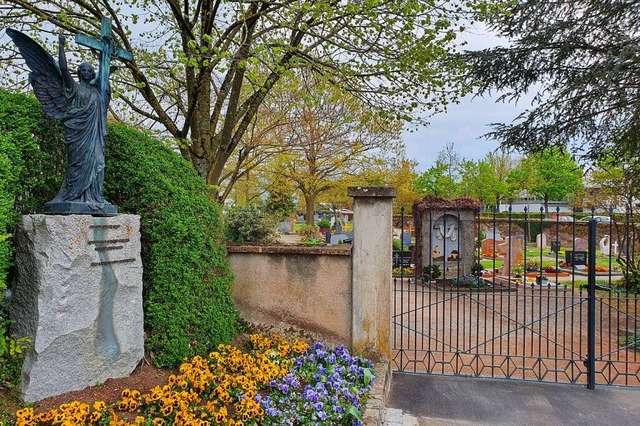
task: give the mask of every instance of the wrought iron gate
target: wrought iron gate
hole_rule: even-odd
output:
[[[595,266],[578,272],[573,264],[569,273],[562,268],[555,268],[555,273],[543,274],[541,250],[539,273],[528,275],[525,269],[521,280],[496,274],[482,278],[476,277],[476,286],[447,285],[445,280],[422,279],[417,273],[407,277],[403,269],[393,281],[394,308],[393,321],[394,366],[397,371],[431,374],[480,376],[484,377],[584,384],[593,389],[596,384],[640,386],[640,328],[637,287],[617,283],[620,278],[611,273],[598,275]],[[587,265],[596,265],[596,220],[588,223],[589,241]],[[632,259],[635,239],[626,239],[627,259]],[[635,227],[627,221],[629,237]],[[631,276],[628,270],[620,273],[623,277]],[[457,272],[456,282],[461,282],[461,273]],[[556,248],[556,264],[561,263]],[[480,261],[479,244],[475,253]],[[587,281],[583,285],[576,275]],[[525,257],[528,244],[525,240]]]

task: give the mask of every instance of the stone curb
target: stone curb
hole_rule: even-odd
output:
[[[364,424],[367,426],[381,426],[384,424],[385,404],[391,382],[391,372],[390,363],[387,361],[382,361],[375,364],[374,367],[376,371],[376,379],[366,405],[364,415]]]

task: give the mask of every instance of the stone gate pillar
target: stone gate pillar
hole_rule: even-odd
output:
[[[350,187],[347,194],[354,198],[354,227],[352,256],[353,262],[353,314],[352,349],[354,353],[361,353],[373,358],[389,360],[391,356],[391,308],[392,276],[392,202],[397,193],[394,187]]]

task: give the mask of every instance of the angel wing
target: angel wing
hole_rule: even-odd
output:
[[[40,101],[47,115],[55,119],[63,119],[67,106],[67,100],[64,94],[63,87],[63,80],[61,72],[57,63],[48,52],[35,41],[23,33],[13,29],[7,28],[6,32],[16,45],[30,70],[29,79],[37,99]]]

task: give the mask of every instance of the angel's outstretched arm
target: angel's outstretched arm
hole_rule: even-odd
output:
[[[68,69],[66,57],[64,49],[65,42],[65,38],[63,35],[59,35],[59,65],[63,78],[65,87],[73,87],[75,82],[71,74]]]

